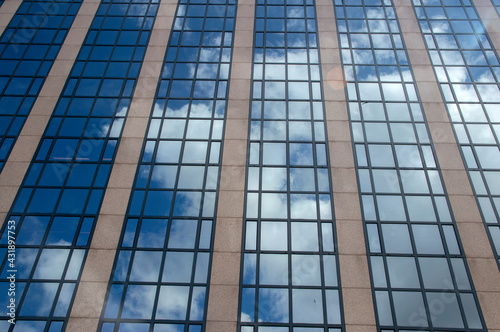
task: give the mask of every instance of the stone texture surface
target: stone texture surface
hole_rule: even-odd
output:
[[[336,173],[335,174],[332,179],[333,189],[335,192],[339,192],[358,193],[358,189],[355,168],[336,168],[332,171]]]
[[[335,215],[337,219],[361,220],[361,213],[359,199],[359,193],[338,193],[334,191],[334,197]],[[339,239],[343,235],[338,234]]]
[[[246,161],[247,139],[233,140],[225,139],[223,149],[222,164],[225,165],[241,166],[246,165]]]
[[[239,287],[239,281],[240,269],[235,269],[234,266],[239,266],[241,258],[240,253],[214,252],[213,256],[212,267],[212,271],[211,286],[218,285],[227,285]]]
[[[240,191],[244,190],[245,176],[246,166],[237,166],[223,165],[221,169],[220,188],[222,190],[236,191]]]
[[[210,286],[210,292],[207,311],[207,322],[227,322],[236,323],[237,319],[237,310],[238,306],[233,305],[238,302],[239,290],[239,286],[218,285],[212,284]]]
[[[357,288],[348,288],[342,287],[342,294],[344,306],[345,325],[371,325],[374,332],[375,330],[375,319],[371,289]]]
[[[99,221],[96,225],[95,233],[101,234],[97,237],[93,237],[91,244],[91,248],[98,249],[111,249],[115,250],[118,244],[124,220],[123,216],[117,215],[107,215],[101,214],[99,217]]]
[[[367,259],[366,255],[348,255],[342,254],[339,250],[339,261],[341,268],[340,270],[343,289],[348,288],[356,288],[354,289],[362,288],[371,289]]]
[[[342,297],[346,328],[346,331],[376,331],[374,309],[372,300],[364,234],[361,216],[358,190],[351,138],[350,126],[346,102],[345,87],[346,83],[342,69],[336,29],[332,2],[319,0],[321,7],[318,11],[318,26],[324,85],[325,107],[332,180],[333,202],[335,213],[338,248],[338,254]]]
[[[358,255],[366,257],[366,250],[363,224],[361,220],[357,220],[341,219],[337,218],[336,221],[338,249],[340,255]]]
[[[81,282],[89,281],[87,282],[99,282],[108,283],[114,261],[116,252],[114,249],[110,250],[95,249],[91,248],[88,252],[88,254],[84,270],[82,274]]]
[[[208,321],[206,325],[206,332],[233,332],[237,330],[237,322],[232,322],[212,321]]]
[[[214,247],[214,252],[229,252],[236,253],[240,254],[241,250],[242,218],[230,218],[218,217],[216,227],[215,233],[215,237],[221,239],[225,239],[225,241],[219,241],[215,242]]]
[[[68,331],[77,332],[84,332],[97,331],[99,320],[98,318],[79,318],[73,317],[75,318],[70,319],[68,323],[67,329]]]
[[[214,252],[210,283],[210,289],[207,313],[207,331],[235,331],[238,317],[237,312],[240,274],[242,227],[243,223],[245,175],[247,151],[248,123],[252,66],[251,60],[254,18],[254,0],[244,0],[239,2],[238,7],[234,38],[234,46],[228,99],[227,118],[225,126],[225,138],[223,148],[221,175],[217,213],[218,218],[216,228],[214,242]]]

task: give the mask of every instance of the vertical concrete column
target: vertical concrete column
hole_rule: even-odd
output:
[[[0,8],[0,35],[3,33],[6,27],[13,17],[22,2],[22,0],[7,0],[9,1],[4,1]]]
[[[0,175],[0,215],[0,228],[12,204],[40,141],[44,131],[58,100],[71,69],[86,35],[99,4],[99,0],[85,0],[81,6],[79,11],[67,36],[37,98],[20,134]],[[2,5],[1,10],[8,4],[8,0]]]
[[[446,107],[442,99],[439,88],[412,5],[410,1],[395,1],[396,10],[414,74],[440,167],[465,254],[487,327],[489,331],[500,331],[500,275],[496,261],[464,166],[447,112]]]
[[[316,3],[322,72],[330,156],[333,187],[334,203],[342,293],[346,332],[376,331],[376,324],[365,242],[364,232],[351,139],[349,122],[345,91],[345,84],[340,56],[333,4],[333,0],[318,0]]]
[[[245,177],[247,149],[248,127],[252,65],[254,20],[254,0],[239,0],[237,11],[227,112],[224,139],[216,225],[214,241],[214,249],[210,282],[206,332],[235,332],[237,327],[240,274],[241,248],[245,193]]]
[[[139,76],[121,139],[92,240],[68,323],[68,331],[83,332],[96,331],[100,318],[120,236],[142,148],[159,78],[162,68],[169,36],[177,5],[176,0],[161,0],[142,67]]]
[[[491,0],[473,0],[473,4],[474,4],[490,38],[493,44],[493,46],[497,51],[500,50],[500,19],[496,9],[493,5]]]

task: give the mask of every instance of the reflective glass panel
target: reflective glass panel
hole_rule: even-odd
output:
[[[255,9],[255,42],[253,50],[252,95],[249,130],[249,153],[246,191],[245,242],[242,262],[243,272],[241,281],[239,331],[319,331],[336,330],[342,328],[343,320],[340,305],[339,278],[337,264],[335,231],[329,164],[317,39],[315,2],[311,0],[258,0]]]
[[[374,300],[378,326],[382,331],[425,330],[439,331],[449,329],[456,331],[470,331],[472,327],[477,328],[477,318],[480,314],[475,293],[469,288],[461,287],[452,281],[464,277],[465,262],[440,174],[435,161],[433,148],[397,18],[392,0],[334,0],[343,69],[346,80],[349,111],[364,221],[369,247],[370,272],[373,280]],[[448,24],[437,20],[446,13],[443,9],[432,4],[442,1],[423,0],[431,4],[430,15],[436,16],[436,24],[429,29],[440,29],[435,43],[458,62],[462,58],[454,53],[458,43],[441,33],[450,28]],[[495,155],[485,151],[484,163],[490,165],[495,162]],[[467,15],[461,6],[453,5],[453,16]],[[465,306],[474,308],[470,321],[464,310]],[[478,135],[478,140],[485,142],[491,138]],[[456,293],[474,301],[464,302]],[[453,268],[454,261],[463,269]],[[469,85],[461,87],[469,90]]]
[[[500,175],[500,118],[498,110],[500,99],[500,59],[472,3],[468,1],[442,2],[412,1],[418,19],[443,97],[464,161],[486,228],[489,233],[492,247],[500,269],[500,259],[498,243],[494,240],[493,232],[500,232],[500,207],[498,203],[500,199],[499,185]],[[443,13],[438,19],[432,15],[432,10],[439,10]],[[499,12],[500,6],[499,0],[492,0]],[[452,45],[453,51],[447,51]]]
[[[82,2],[81,0],[57,0],[43,1],[25,0],[21,4],[0,38],[0,173],[3,167],[40,91],[78,11]]]
[[[65,329],[92,236],[127,113],[141,67],[158,6],[158,1],[102,0],[99,6],[51,116],[33,160],[3,228],[0,247],[8,248],[9,227],[14,225],[20,241],[15,244],[19,254],[17,262],[18,276],[16,325],[10,325],[5,331],[21,330],[52,331]],[[28,56],[32,64],[0,65],[1,71],[9,67],[22,72],[23,80],[14,74],[11,79],[15,86],[20,87],[28,84],[32,86],[26,93],[34,96],[39,86],[28,82],[27,77],[34,76],[40,85],[50,66],[79,7],[79,2],[55,1],[33,2],[24,0],[17,13],[26,13],[13,20],[29,18],[43,27],[27,35],[34,42],[28,47],[16,42],[16,29],[10,27],[11,44],[19,53],[3,50],[4,54],[18,55],[21,62]],[[122,263],[128,259],[133,266],[131,275],[134,280],[152,280],[158,273],[159,258],[141,251],[136,257],[122,257]],[[0,280],[7,285],[11,266],[5,251],[0,251]],[[126,293],[126,299],[134,299],[145,289],[137,288]],[[26,98],[19,95],[19,106],[27,116]],[[156,240],[145,226],[142,241],[150,235],[153,244]],[[8,292],[1,291],[0,304],[8,300]],[[123,308],[124,314],[130,315],[134,308]],[[17,92],[9,86],[5,91],[13,94]],[[140,303],[147,307],[149,298]],[[40,44],[47,45],[47,50],[40,48]],[[9,319],[3,313],[0,319]],[[40,12],[44,7],[48,12]]]
[[[108,326],[113,326],[118,331],[205,331],[208,285],[218,188],[223,134],[236,9],[236,0],[179,0],[176,10],[144,143],[124,223],[124,231],[119,243],[114,270],[104,306],[105,314],[99,324],[99,331],[107,331]]]

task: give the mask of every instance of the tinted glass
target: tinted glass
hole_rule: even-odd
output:
[[[251,109],[250,113],[248,170],[246,197],[246,217],[244,227],[244,250],[240,307],[240,331],[298,331],[316,330],[313,326],[322,326],[321,331],[341,327],[343,323],[340,302],[338,268],[334,232],[333,203],[330,187],[331,180],[327,155],[327,147],[316,24],[316,7],[314,1],[306,0],[269,1],[259,0],[256,6]]]
[[[212,235],[214,230],[222,144],[236,8],[235,1],[206,0],[181,0],[178,4],[155,99],[124,225],[124,231],[120,241],[107,299],[99,329],[105,331],[114,328],[119,331],[201,331],[205,329],[209,269],[212,249]]]
[[[2,35],[0,39],[0,173],[39,93],[66,36],[81,5],[82,0],[64,0],[42,1],[25,0],[23,1]]]
[[[457,285],[454,281],[463,276],[462,271],[452,265],[455,260],[465,269],[465,260],[460,248],[454,221],[452,217],[439,170],[436,165],[433,148],[425,119],[392,1],[388,0],[372,0],[352,1],[334,0],[344,74],[346,78],[347,95],[364,222],[369,246],[370,270],[373,279],[374,299],[378,326],[384,331],[403,329],[468,331],[482,328],[477,319],[471,319],[462,312],[465,307],[472,308],[474,318],[481,316],[474,294],[467,279],[467,287]],[[463,295],[474,300],[466,303],[459,297],[453,296],[446,302],[442,300],[450,292]],[[440,305],[440,312],[436,313],[436,305]]]
[[[489,233],[495,256],[500,267],[499,247],[494,234],[500,230],[500,192],[498,184],[500,179],[500,117],[498,111],[498,105],[500,101],[500,67],[499,58],[473,5],[468,1],[444,2],[414,1],[414,6],[441,91],[463,158],[484,222]],[[432,13],[439,10],[441,14],[438,18]],[[500,9],[498,0],[492,2]]]
[[[20,253],[16,262],[20,271],[16,280],[21,286],[16,289],[17,308],[16,325],[9,325],[9,331],[15,330],[58,331],[65,328],[101,204],[113,161],[149,38],[158,5],[155,1],[110,1],[104,0],[99,7],[54,111],[7,220],[13,220],[19,240],[15,244]],[[2,286],[8,286],[10,264],[8,255],[3,250],[0,262]],[[134,277],[141,280],[147,277],[140,273],[143,268],[150,267],[155,258],[151,256],[151,262],[145,259],[135,267]],[[7,248],[10,223],[6,222],[2,233],[1,246]],[[1,304],[9,301],[7,289],[0,293]],[[2,313],[3,320],[9,318]]]

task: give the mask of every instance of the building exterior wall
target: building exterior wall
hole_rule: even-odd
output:
[[[245,332],[298,331],[500,331],[499,217],[500,93],[500,3],[496,0],[226,0],[113,0],[54,1],[7,0],[0,3],[0,122],[0,195],[0,305],[5,309],[14,298],[16,325],[11,324],[6,310],[0,313],[0,331],[240,331]],[[39,54],[12,57],[11,47],[52,47],[37,73],[31,70]],[[37,19],[45,15],[64,23],[57,27]],[[15,296],[9,295],[9,274],[15,274]],[[449,60],[452,54],[464,58],[460,63]],[[483,63],[469,60],[480,53]]]

